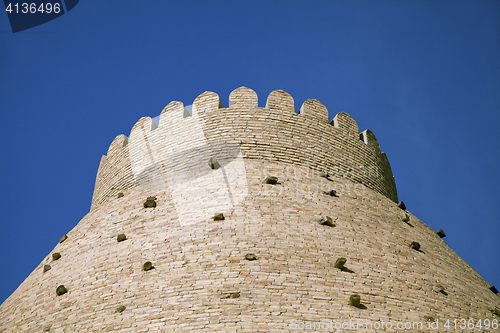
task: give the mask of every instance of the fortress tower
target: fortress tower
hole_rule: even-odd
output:
[[[282,91],[274,91],[268,96],[265,108],[258,107],[255,91],[241,86],[230,94],[228,108],[222,107],[218,94],[206,92],[196,98],[190,111],[180,102],[172,102],[165,107],[157,123],[148,117],[141,118],[133,127],[129,137],[118,135],[100,161],[90,212],[54,248],[19,287],[0,307],[0,332],[287,332],[291,331],[356,332],[404,331],[409,332],[498,332],[500,298],[489,284],[442,241],[444,233],[432,230],[399,203],[394,180],[388,160],[370,129],[360,132],[356,123],[347,113],[338,113],[329,124],[328,110],[317,100],[306,100],[296,114],[293,97]],[[460,319],[483,321],[481,330],[462,329]],[[427,325],[438,322],[438,329]],[[406,326],[396,330],[398,323]]]

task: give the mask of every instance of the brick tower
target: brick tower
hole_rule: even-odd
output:
[[[500,299],[491,286],[443,242],[444,231],[435,232],[408,211],[398,199],[394,180],[388,160],[370,129],[360,133],[357,124],[347,113],[338,113],[329,124],[328,110],[317,100],[306,100],[296,114],[293,98],[283,91],[274,91],[268,96],[265,108],[258,107],[255,91],[241,86],[230,94],[228,108],[223,107],[217,94],[206,92],[196,98],[191,109],[175,101],[165,107],[157,122],[148,117],[141,118],[133,127],[129,137],[118,135],[100,161],[90,212],[70,231],[64,235],[54,249],[0,307],[0,332],[224,332],[355,331],[458,332],[471,330],[462,326],[461,319],[482,323],[482,332],[498,331]]]

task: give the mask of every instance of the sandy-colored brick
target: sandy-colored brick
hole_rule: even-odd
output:
[[[409,212],[409,224],[402,221],[405,212],[398,208],[395,183],[387,159],[370,131],[360,133],[356,123],[348,114],[340,113],[328,124],[324,105],[313,99],[305,103],[300,113],[294,113],[294,99],[283,91],[272,92],[265,108],[258,108],[256,93],[242,86],[231,94],[228,108],[223,108],[217,94],[206,92],[196,99],[192,115],[187,114],[181,102],[171,102],[161,114],[159,125],[144,117],[135,125],[130,137],[118,136],[99,164],[91,210],[68,235],[68,239],[54,247],[21,285],[0,307],[0,332],[40,332],[49,327],[51,332],[294,332],[292,323],[317,324],[322,320],[337,322],[361,320],[401,322],[418,321],[425,325],[429,317],[444,321],[448,319],[500,320],[489,309],[500,306],[500,298],[489,290],[489,284],[455,253],[425,224]],[[363,309],[349,306],[348,301],[353,292],[360,295]],[[143,204],[148,196],[156,196],[157,207],[144,209]],[[323,215],[334,219],[335,227],[321,225],[317,222]],[[333,264],[340,257],[348,258],[344,270],[336,269]],[[278,177],[278,185],[262,184],[267,175]],[[221,166],[213,170],[209,165],[209,157],[215,157]],[[55,290],[62,283],[69,291],[58,297]],[[411,241],[419,241],[422,252],[408,247]],[[147,260],[156,267],[149,271],[141,270]],[[435,291],[436,284],[443,285],[447,295]],[[226,219],[214,221],[214,213],[223,213]],[[246,253],[254,253],[258,260],[245,260]],[[62,253],[60,260],[52,261],[52,252]],[[430,332],[426,326],[406,332]],[[117,235],[123,232],[128,238],[117,243]],[[333,189],[337,191],[337,198],[323,194]],[[459,332],[441,326],[437,332]],[[358,328],[358,332],[373,332],[378,330]],[[122,313],[116,311],[121,304],[127,307]],[[44,264],[50,264],[52,269],[44,273]],[[328,179],[320,175],[327,172]]]

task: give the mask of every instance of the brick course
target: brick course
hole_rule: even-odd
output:
[[[371,131],[359,132],[356,122],[347,114],[339,113],[329,125],[327,109],[315,99],[304,102],[299,114],[295,114],[291,96],[281,90],[270,93],[265,108],[257,107],[257,95],[243,86],[230,93],[229,108],[222,108],[218,96],[208,92],[198,96],[193,105],[193,115],[186,118],[183,103],[173,101],[162,112],[158,126],[149,118],[142,118],[133,128],[129,138],[121,135],[114,140],[99,167],[91,210],[67,235],[0,307],[0,332],[94,332],[98,331],[143,332],[290,332],[292,322],[318,322],[327,318],[339,323],[359,319],[427,323],[427,319],[500,319],[489,310],[500,305],[500,298],[489,290],[490,285],[466,263],[431,229],[411,213],[397,207],[398,200],[390,166]],[[349,306],[349,296],[359,294],[364,308]],[[156,208],[144,208],[144,201],[151,196],[156,196]],[[335,226],[330,228],[317,222],[324,216],[331,217]],[[339,257],[347,258],[344,271],[333,266]],[[213,170],[209,165],[209,157],[215,157],[221,166]],[[69,292],[57,297],[55,288],[63,284]],[[278,184],[263,184],[267,176],[277,176]],[[409,248],[411,241],[420,242],[420,252]],[[143,263],[153,263],[154,269],[143,271]],[[224,213],[224,220],[214,220],[214,213]],[[258,260],[245,260],[247,253],[254,253]],[[63,256],[56,261],[51,258],[55,251]],[[424,327],[406,332],[430,332]],[[127,239],[118,243],[118,234],[125,234]],[[335,189],[337,197],[323,193]],[[381,330],[357,329],[362,333]],[[328,180],[320,175],[325,171],[330,175]],[[45,264],[52,268],[44,273]],[[438,284],[447,294],[439,292]],[[403,222],[406,213],[410,221]]]

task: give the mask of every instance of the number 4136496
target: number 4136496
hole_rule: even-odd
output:
[[[456,319],[451,321],[447,319],[444,325],[445,328],[450,328],[454,329],[458,328],[463,329],[498,329],[499,325],[497,319],[489,320],[491,319],[480,319],[476,321],[473,319],[465,320],[467,319]]]
[[[53,12],[57,14],[61,11],[60,3],[41,3],[38,7],[36,3],[14,3],[16,4],[9,3],[7,7],[6,6],[6,11],[10,13],[14,12],[15,13],[23,13],[25,14],[30,13],[34,14],[35,13],[47,13],[49,14]]]

